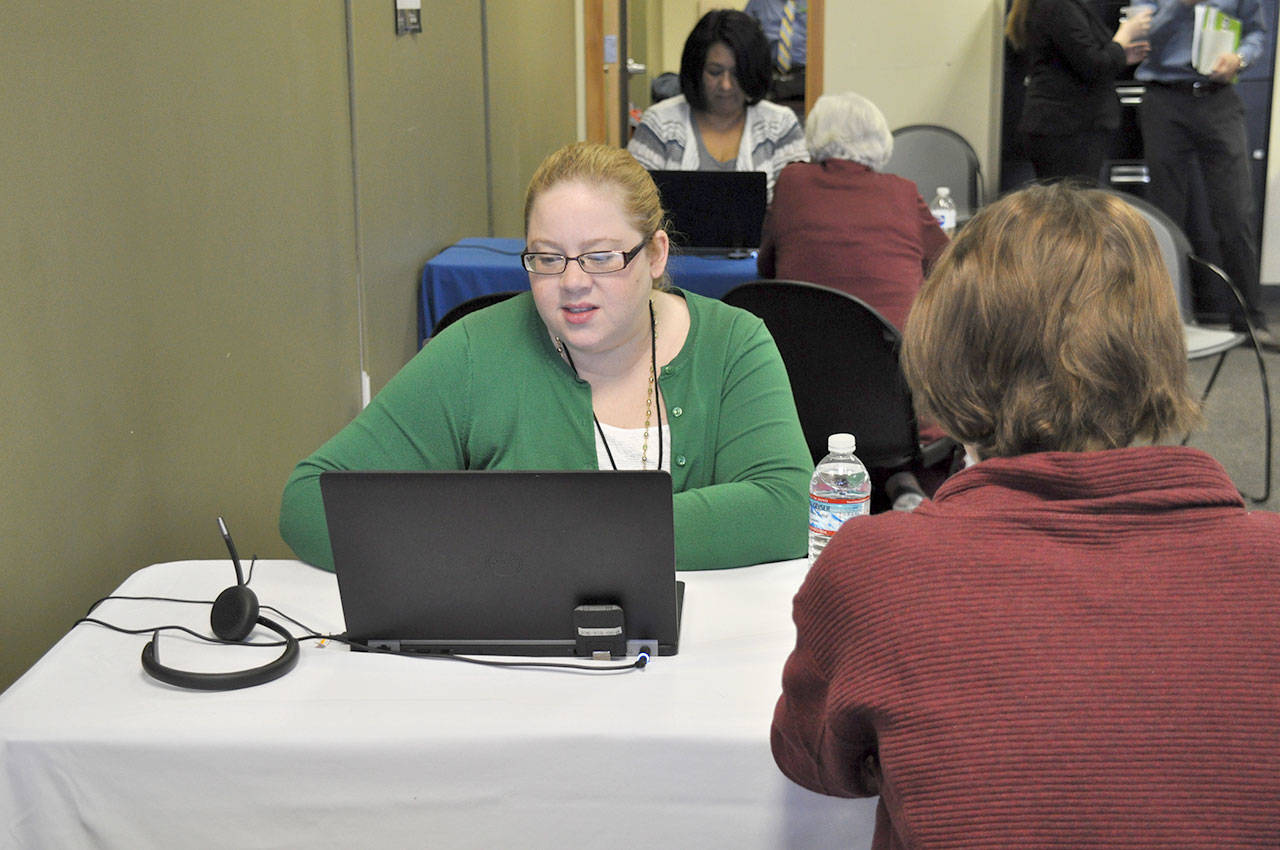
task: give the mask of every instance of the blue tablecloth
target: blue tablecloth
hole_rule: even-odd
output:
[[[438,320],[451,308],[483,293],[528,289],[528,275],[521,266],[519,258],[524,240],[507,238],[467,238],[449,247],[425,264],[421,278],[419,316],[419,343],[423,343]],[[717,299],[734,286],[758,278],[755,258],[735,259],[719,257],[677,255],[670,258],[668,269],[673,285]]]

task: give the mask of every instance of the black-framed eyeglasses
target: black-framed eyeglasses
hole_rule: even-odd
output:
[[[571,257],[556,253],[522,252],[521,258],[524,268],[531,273],[545,275],[557,275],[564,272],[570,260],[576,261],[584,272],[591,274],[605,274],[619,271],[627,267],[646,245],[651,237],[646,237],[630,251],[604,251],[590,252]]]

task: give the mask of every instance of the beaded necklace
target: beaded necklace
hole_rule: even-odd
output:
[[[652,300],[649,304],[651,334],[651,359],[646,399],[646,407],[641,459],[642,469],[647,469],[647,454],[651,421],[654,405],[656,378],[656,321]],[[618,468],[598,418],[593,409],[593,421],[604,447],[612,468],[616,471]],[[659,405],[658,410],[658,449],[657,470],[662,468],[664,449],[661,422],[661,410]],[[555,337],[555,343],[559,352],[566,360],[578,377],[577,369],[567,348],[559,337]]]

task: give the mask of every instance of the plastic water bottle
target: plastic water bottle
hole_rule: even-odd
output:
[[[831,435],[828,439],[828,453],[816,466],[810,485],[809,558],[811,564],[847,519],[869,513],[871,485],[866,468],[854,454],[856,443],[854,436],[846,433]]]
[[[956,228],[957,216],[955,204],[951,196],[949,187],[941,186],[936,189],[936,195],[930,205],[930,210],[940,226],[948,237],[953,237]]]

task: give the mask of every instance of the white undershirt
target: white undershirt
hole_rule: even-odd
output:
[[[642,470],[641,459],[645,428],[627,429],[600,423],[600,428],[604,433],[608,441],[608,447],[618,470]],[[594,433],[599,468],[603,470],[613,469],[599,430]],[[669,427],[664,424],[661,429],[663,446],[662,457],[662,468],[670,472],[671,442]],[[656,429],[651,428],[647,456],[648,469],[655,469],[658,459],[658,434]]]

